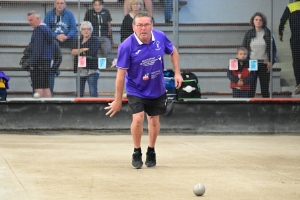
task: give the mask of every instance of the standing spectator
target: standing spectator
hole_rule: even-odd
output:
[[[93,9],[88,10],[85,14],[84,21],[90,21],[94,29],[92,36],[93,36],[99,37],[100,45],[100,49],[101,57],[106,58],[108,58],[111,53],[112,49],[113,42],[112,31],[111,22],[112,20],[111,15],[108,9],[104,8],[104,4],[103,0],[93,0]]]
[[[164,2],[164,11],[165,19],[165,23],[173,23],[172,18],[172,14],[173,0],[163,0]]]
[[[153,17],[153,11],[152,0],[144,0],[145,6],[148,13]],[[124,0],[124,16],[126,16],[129,12],[129,7],[128,9],[129,5],[129,0]]]
[[[98,97],[98,89],[97,89],[100,72],[98,68],[98,62],[97,53],[100,45],[99,42],[98,38],[96,36],[92,36],[93,28],[92,24],[88,21],[85,21],[81,23],[80,29],[81,33],[80,42],[80,56],[82,56],[86,57],[86,67],[81,69],[80,74],[80,97],[84,96],[85,83],[88,82],[89,88],[89,92],[91,97]],[[78,67],[78,49],[76,45],[72,48],[71,54],[76,57],[74,57],[74,73],[77,73]],[[78,92],[78,87],[77,90]]]
[[[230,88],[232,88],[232,92],[233,98],[248,98],[248,94],[250,89],[250,82],[254,80],[253,79],[255,75],[254,71],[249,71],[249,62],[246,61],[248,54],[247,49],[243,47],[240,47],[237,49],[236,58],[238,61],[238,69],[236,70],[232,70],[228,69],[227,75],[230,80]]]
[[[179,88],[183,80],[180,73],[179,62],[179,56],[178,52],[171,42],[164,33],[153,29],[153,20],[151,15],[146,12],[140,12],[133,18],[133,25],[134,33],[119,46],[118,53],[116,85],[116,89],[115,100],[104,109],[110,110],[105,114],[111,117],[117,113],[122,108],[122,93],[124,86],[124,79],[126,84],[128,103],[132,111],[132,115],[131,132],[133,139],[134,152],[132,156],[132,166],[137,169],[143,166],[141,146],[141,141],[143,130],[144,115],[147,113],[149,140],[145,164],[148,168],[156,165],[155,143],[160,129],[159,115],[166,113],[166,91],[163,72],[164,68],[164,53],[169,54],[174,70],[175,74],[174,78],[176,87]]]
[[[270,74],[270,70],[272,66],[276,60],[276,52],[277,52],[274,38],[271,32],[267,27],[267,21],[266,17],[263,13],[257,12],[252,16],[250,20],[250,24],[253,28],[247,31],[244,37],[242,46],[246,48],[248,52],[248,58],[255,60],[264,60],[264,62],[258,64],[258,69],[254,78],[254,81],[250,83],[249,98],[253,98],[255,95],[257,83],[257,77],[259,78],[261,89],[261,93],[263,98],[269,98],[270,96],[269,90]],[[273,52],[271,52],[271,40],[273,40]],[[271,53],[273,53],[273,60],[271,60]]]
[[[54,8],[46,13],[45,17],[44,22],[52,31],[52,35],[55,40],[56,38],[60,45],[60,47],[64,47],[71,48],[76,41],[76,33],[77,35],[76,22],[74,16],[72,12],[66,9],[66,4],[65,0],[55,0],[54,4]]]
[[[283,33],[286,22],[289,20],[290,28],[291,32],[290,45],[292,54],[294,75],[296,80],[296,85],[295,94],[300,94],[300,0],[295,0],[295,2],[293,3],[288,4],[281,18],[279,28],[279,39],[282,43],[283,41]]]
[[[55,40],[53,40],[54,50],[54,54],[53,63],[51,63],[50,70],[50,90],[53,97],[54,92],[53,91],[54,87],[55,75],[57,76],[60,74],[56,74],[60,71],[58,70],[62,61],[62,55],[60,47],[57,41]],[[20,64],[24,70],[28,71],[29,75],[29,82],[32,88],[32,82],[30,76],[30,67],[29,63],[30,53],[32,48],[31,45],[31,41],[22,53],[24,54],[20,62]],[[33,89],[33,95],[34,93],[34,87]]]
[[[51,97],[50,84],[50,70],[51,62],[53,58],[54,50],[53,43],[53,39],[51,35],[51,30],[42,22],[38,13],[32,10],[28,15],[27,19],[29,24],[34,30],[31,39],[31,47],[29,63],[30,65],[30,72],[32,83],[33,89],[34,87],[35,92],[40,94],[40,97]]]
[[[127,38],[134,32],[132,27],[133,21],[134,16],[140,11],[143,10],[144,5],[142,0],[130,0],[129,4],[130,10],[130,11],[124,18],[122,23],[120,32],[121,34],[121,42],[122,42]]]

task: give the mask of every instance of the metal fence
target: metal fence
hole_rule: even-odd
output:
[[[154,29],[164,31],[179,51],[180,57],[180,66],[182,72],[190,71],[197,75],[203,98],[218,98],[247,97],[296,97],[294,93],[296,84],[293,68],[293,63],[289,40],[291,33],[287,25],[284,31],[283,42],[279,41],[279,35],[278,31],[281,17],[290,1],[286,0],[247,1],[243,0],[238,1],[228,0],[221,1],[215,0],[172,0],[170,5],[167,0],[156,0],[150,1],[144,0],[144,9],[150,11],[154,18]],[[115,89],[116,67],[111,67],[118,56],[117,51],[118,46],[121,42],[121,31],[122,23],[126,14],[124,10],[124,1],[110,0],[105,0],[102,8],[101,29],[107,32],[105,23],[111,24],[112,36],[104,35],[107,39],[101,38],[100,49],[95,56],[87,56],[86,63],[90,59],[95,61],[100,68],[93,71],[88,71],[78,67],[80,73],[74,73],[74,68],[77,68],[77,64],[74,60],[76,54],[71,55],[72,49],[79,49],[78,39],[75,45],[61,46],[62,60],[59,69],[60,73],[52,70],[50,80],[53,86],[53,97],[95,96],[95,91],[90,86],[97,85],[96,93],[100,97],[113,96]],[[92,1],[50,0],[52,1],[27,0],[29,1],[1,1],[0,37],[1,55],[0,70],[10,77],[8,97],[32,97],[33,89],[28,82],[28,72],[21,67],[20,62],[24,50],[31,40],[33,28],[29,26],[27,13],[33,10],[39,13],[41,20],[45,21],[46,14],[54,8],[56,3],[65,3],[65,8],[73,14],[76,22],[76,40],[81,36],[80,26],[89,10],[95,10]],[[258,60],[258,72],[252,69],[249,73],[249,59],[244,60],[243,65],[247,70],[242,71],[242,67],[238,70],[229,70],[230,60],[236,58],[237,48],[242,46],[247,32],[254,28],[249,24],[251,17],[257,12],[261,12],[266,16],[268,29],[263,29],[266,35],[274,35],[274,39],[265,36],[265,43],[255,44],[253,36],[247,45],[250,60]],[[276,61],[272,66],[269,73],[264,73],[259,70],[265,67],[262,63],[273,60],[273,53],[277,49]],[[249,92],[251,83],[247,79],[251,75],[253,83],[258,75],[258,83],[254,96],[245,95],[244,90]],[[84,92],[80,94],[78,89],[80,81],[76,81],[84,76],[86,82]],[[107,53],[101,51],[101,46],[106,42],[111,43],[112,52]],[[268,80],[268,75],[271,81],[265,81],[268,88],[262,95],[260,80]],[[171,62],[166,54],[165,59],[165,68],[172,69]],[[55,26],[59,19],[55,18],[48,26]],[[67,24],[61,23],[62,27],[69,28]],[[277,44],[274,50],[272,43]],[[233,68],[236,62],[232,60]],[[293,9],[300,9],[298,5]],[[231,74],[231,81],[227,74]],[[264,41],[254,37],[260,42]],[[95,77],[88,80],[91,75]],[[151,6],[146,2],[151,2]],[[93,80],[97,82],[88,82]],[[265,95],[269,92],[269,96]]]

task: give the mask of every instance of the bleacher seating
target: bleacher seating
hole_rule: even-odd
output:
[[[229,81],[226,75],[228,60],[234,57],[236,49],[240,44],[244,35],[245,31],[249,29],[249,23],[201,23],[196,24],[180,24],[179,29],[179,44],[178,46],[181,59],[181,67],[182,71],[193,71],[198,77],[203,95],[210,96],[231,96],[231,90],[229,87]],[[20,95],[24,94],[27,95],[31,93],[30,87],[27,83],[27,72],[23,71],[18,64],[24,49],[28,43],[33,29],[27,25],[25,14],[20,21],[18,16],[15,20],[0,20],[0,32],[4,33],[0,39],[0,58],[2,61],[0,64],[0,70],[6,72],[12,79],[11,84],[11,88],[8,92],[9,94]],[[75,75],[73,72],[73,61],[69,49],[63,49],[63,62],[61,66],[61,75],[56,79],[55,88],[55,94],[64,96],[75,95]],[[104,95],[113,94],[116,69],[112,68],[101,70],[98,86],[99,93]],[[0,6],[10,6],[14,5],[31,7],[29,5],[36,7],[41,6],[43,11],[49,10],[53,4],[53,0],[45,1],[31,0],[33,1],[1,1]],[[117,45],[120,40],[120,16],[116,15],[116,21],[112,23],[113,31],[113,37],[116,44],[113,51],[115,57],[117,52]],[[155,28],[164,31],[173,40],[173,25],[161,23],[161,15],[157,14]],[[281,93],[280,82],[280,75],[281,69],[274,68],[273,79],[273,90],[276,95],[289,95],[286,93]],[[106,2],[105,6],[110,7],[113,15],[117,9],[122,8],[122,3],[114,2]],[[91,1],[80,1],[83,8],[80,12],[80,19],[83,18],[83,14],[87,8],[91,6]],[[77,1],[69,1],[67,1],[68,8],[73,5],[72,9],[76,12]],[[165,64],[167,68],[171,68],[171,64],[167,56],[165,58]],[[154,7],[158,8],[162,7],[163,3],[154,1]],[[187,5],[188,1],[180,1],[180,6]]]

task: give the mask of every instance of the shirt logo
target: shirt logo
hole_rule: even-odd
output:
[[[144,82],[145,81],[149,80],[149,73],[145,74],[143,77]]]
[[[138,55],[141,51],[142,50],[139,50],[134,54]]]
[[[161,49],[160,44],[160,42],[158,41],[156,41],[156,49],[154,50],[158,50],[157,51]]]

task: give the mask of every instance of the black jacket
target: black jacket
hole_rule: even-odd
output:
[[[54,48],[54,61],[53,65],[51,69],[52,72],[57,73],[58,70],[62,61],[62,55],[60,47],[58,42],[54,40],[53,42]],[[21,65],[24,70],[29,71],[30,66],[29,62],[31,47],[31,43],[29,43],[29,44],[25,49],[23,52],[23,57],[21,59],[19,64]]]
[[[266,27],[264,29],[265,33],[264,37],[263,37],[266,43],[266,49],[269,61],[269,63],[270,61],[273,65],[276,61],[277,50],[276,46],[274,36],[272,35],[270,30]],[[246,48],[248,51],[248,59],[250,56],[251,49],[250,44],[252,39],[256,37],[256,32],[255,28],[248,30],[245,35],[244,38],[242,46]],[[271,62],[271,36],[273,40],[273,59]]]
[[[102,36],[110,38],[108,31],[108,22],[111,22],[112,20],[109,10],[103,8],[101,12],[97,14],[94,9],[92,9],[88,10],[85,14],[84,21],[88,21],[92,23],[93,29],[92,36],[96,36],[98,37]],[[100,27],[101,35],[99,35],[99,34],[99,29]],[[98,15],[99,14],[99,21],[98,19]]]

